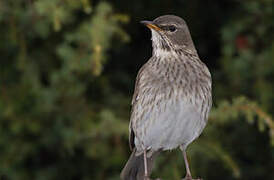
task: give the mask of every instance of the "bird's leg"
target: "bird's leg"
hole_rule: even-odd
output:
[[[186,170],[186,175],[184,179],[185,180],[192,180],[191,171],[190,173],[189,164],[187,159],[187,155],[185,149],[181,146],[180,148],[183,154],[185,164]]]
[[[185,149],[181,146],[180,148],[182,151],[184,159],[186,170],[186,175],[184,179],[181,180],[202,180],[202,178],[194,179],[192,179],[191,172],[190,171],[189,164],[187,159],[187,155]]]
[[[144,151],[144,180],[149,180],[148,174],[147,163],[147,159],[146,148]]]
[[[186,169],[186,175],[185,179],[192,179],[191,173],[189,167],[189,165],[186,152],[187,151],[183,150],[183,155]]]

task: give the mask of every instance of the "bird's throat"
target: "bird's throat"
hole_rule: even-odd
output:
[[[164,58],[167,57],[172,57],[174,54],[175,53],[171,50],[167,50],[162,48],[153,48],[153,54],[152,52],[153,56]]]
[[[152,39],[153,55],[155,56],[166,57],[164,56],[171,55],[172,53],[172,49],[170,45],[169,45],[167,40],[164,39],[164,37],[162,37],[159,33],[154,30],[152,30],[152,36],[151,41]]]

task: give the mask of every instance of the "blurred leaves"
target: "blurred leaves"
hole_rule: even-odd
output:
[[[120,122],[121,116],[112,111],[107,110],[108,105],[100,106],[100,100],[95,100],[98,93],[92,89],[106,88],[108,82],[103,79],[94,79],[102,73],[104,63],[114,38],[120,43],[126,42],[130,39],[121,27],[121,23],[128,23],[128,16],[114,13],[110,4],[106,2],[101,2],[94,6],[94,12],[91,12],[91,6],[89,1],[54,0],[48,1],[36,0],[38,1],[20,1],[16,3],[5,1],[1,2],[3,10],[0,16],[4,17],[0,23],[4,28],[0,30],[8,34],[0,39],[7,42],[5,46],[1,44],[1,51],[4,50],[3,59],[9,59],[1,62],[1,71],[0,82],[6,82],[5,85],[1,83],[0,96],[1,115],[0,134],[1,138],[0,143],[0,178],[17,179],[59,179],[67,176],[57,172],[73,167],[74,163],[67,165],[61,165],[78,154],[77,160],[87,159],[84,166],[88,167],[90,163],[108,155],[110,151],[109,146],[119,146],[121,137],[128,132],[127,124]],[[67,175],[68,179],[80,175],[86,177],[96,173],[96,169],[82,173],[75,170]],[[120,125],[121,129],[113,128],[108,128],[110,124]],[[103,170],[113,164],[107,162],[107,166],[103,164],[99,165]],[[116,156],[122,153],[121,149],[113,152]],[[90,86],[92,81],[97,81],[97,87]],[[101,156],[97,151],[103,147],[106,151],[100,150]],[[90,96],[85,95],[92,92]],[[31,171],[26,169],[31,167]]]
[[[248,96],[258,99],[259,103],[263,104],[263,108],[274,113],[273,109],[274,105],[274,94],[272,93],[274,89],[273,79],[274,73],[273,71],[274,65],[273,57],[274,35],[270,33],[273,28],[273,3],[268,0],[259,1],[251,0],[241,4],[244,12],[241,18],[236,17],[231,19],[226,26],[223,27],[223,40],[224,44],[223,49],[223,57],[222,64],[225,75],[228,79],[228,82],[235,91],[231,91],[232,94],[236,92],[242,93],[249,89]],[[261,93],[263,88],[264,93]]]
[[[95,11],[95,15],[86,22],[80,25],[78,29],[73,32],[65,34],[65,42],[58,47],[57,52],[60,57],[64,59],[64,63],[68,63],[71,67],[67,67],[73,71],[84,72],[90,68],[91,68],[93,75],[98,76],[102,71],[102,64],[104,63],[106,51],[110,48],[110,41],[114,34],[119,35],[119,38],[125,42],[129,40],[128,36],[122,29],[118,27],[118,22],[128,22],[128,18],[118,18],[126,15],[111,15],[112,9],[110,5],[106,3],[102,3],[98,5]],[[69,63],[72,61],[74,63]]]
[[[222,101],[222,103],[218,105],[218,108],[212,110],[210,118],[210,120],[216,121],[214,122],[219,123],[231,123],[231,120],[238,121],[241,115],[245,115],[243,116],[246,117],[247,122],[252,123],[256,123],[253,121],[256,121],[258,129],[263,132],[266,128],[269,130],[269,135],[271,138],[272,145],[274,146],[274,121],[271,116],[262,110],[256,103],[246,99],[245,97],[239,97],[235,99],[234,99],[232,103],[230,103],[226,101]]]

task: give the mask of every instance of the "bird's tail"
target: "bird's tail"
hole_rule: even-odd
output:
[[[134,149],[128,161],[122,171],[120,176],[122,180],[144,180],[144,155],[142,154],[138,156],[135,155],[136,151],[136,149]],[[147,165],[148,171],[148,175],[149,177],[152,171],[153,165],[154,160],[158,153],[158,152],[154,153],[153,153],[151,157],[147,158]]]

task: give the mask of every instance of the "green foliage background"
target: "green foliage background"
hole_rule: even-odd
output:
[[[201,176],[206,180],[225,180],[236,179],[251,180],[270,179],[274,177],[274,120],[274,38],[273,29],[274,25],[273,4],[272,0],[251,0],[241,1],[235,0],[191,1],[175,0],[171,1],[161,0],[140,1],[115,0],[111,1],[73,0],[1,0],[0,5],[0,180],[34,180],[75,179],[79,180],[96,179],[119,179],[119,174],[129,155],[128,140],[128,127],[131,95],[133,94],[134,82],[138,69],[147,61],[151,54],[150,32],[137,22],[146,19],[151,20],[159,15],[174,14],[181,16],[187,21],[195,43],[201,58],[208,66],[213,76],[213,89],[214,103],[208,125],[201,137],[189,146],[188,151],[192,171],[195,176]],[[153,176],[165,179],[179,179],[185,175],[183,160],[180,151],[176,150],[171,152],[164,152],[158,157]]]

